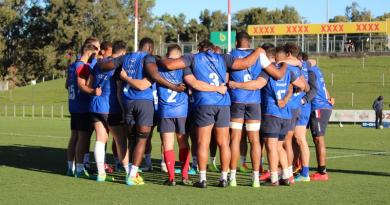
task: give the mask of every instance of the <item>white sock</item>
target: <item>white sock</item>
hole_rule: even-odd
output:
[[[129,168],[130,170],[129,165],[123,165],[124,168],[126,173],[126,176],[128,176],[129,172]]]
[[[145,162],[147,166],[151,166],[152,165],[151,154],[145,154]]]
[[[76,166],[76,173],[80,173],[84,171],[84,164],[80,163],[77,163]]]
[[[236,170],[230,170],[230,180],[236,179]]]
[[[205,181],[207,181],[206,175],[206,171],[205,170],[203,171],[199,171],[200,177],[200,181],[199,179],[200,182]]]
[[[98,175],[103,175],[107,174],[105,172],[104,166],[105,160],[105,143],[98,141],[96,141],[95,146],[94,152],[95,158],[96,163],[98,171]]]
[[[245,164],[246,162],[246,156],[240,156],[240,161],[241,165]]]
[[[227,180],[228,172],[222,171],[221,174],[221,179],[223,180]]]
[[[274,183],[278,181],[279,177],[278,176],[278,172],[271,172],[271,182]]]
[[[70,170],[74,171],[75,169],[74,161],[67,161],[68,169],[69,170]]]
[[[259,171],[253,171],[253,181],[259,181]]]
[[[211,157],[210,156],[209,161],[210,159],[209,164],[215,164],[215,157]]]
[[[90,154],[88,151],[85,155],[84,153],[83,163],[85,164],[89,163],[90,159]]]
[[[289,177],[293,176],[293,166],[289,166],[288,169],[289,173],[288,171],[288,175]]]
[[[192,156],[192,160],[193,158],[192,162],[192,166],[196,168],[197,168],[198,165],[197,156]]]
[[[289,169],[288,168],[284,168],[282,171],[282,179],[289,179],[290,175],[289,177]]]
[[[135,178],[138,171],[138,167],[134,165],[132,165],[131,168],[129,176],[131,178]]]
[[[130,173],[132,165],[132,163],[129,163],[128,166],[129,173]]]

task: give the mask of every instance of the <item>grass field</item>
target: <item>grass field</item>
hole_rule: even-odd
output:
[[[326,137],[328,150],[328,170],[330,174],[330,181],[324,182],[299,183],[291,187],[263,187],[256,189],[249,187],[250,175],[239,175],[239,187],[223,189],[215,187],[209,187],[206,191],[189,187],[168,187],[161,185],[166,176],[158,171],[159,147],[158,137],[154,137],[153,142],[154,147],[153,152],[155,171],[151,173],[142,173],[147,185],[140,187],[127,187],[121,180],[117,183],[97,183],[93,181],[68,177],[64,175],[66,166],[66,149],[69,133],[69,120],[49,120],[13,118],[7,118],[1,117],[0,125],[0,204],[166,204],[289,204],[390,204],[390,129],[381,130],[367,129],[356,126],[347,126],[343,128],[331,126]],[[209,185],[216,181],[219,174],[209,174]],[[313,146],[310,142],[312,156],[311,167],[315,168]],[[122,180],[124,174],[115,174]]]
[[[336,99],[336,109],[370,109],[374,99],[380,95],[384,95],[386,104],[390,104],[390,58],[386,56],[384,57],[369,57],[364,60],[365,67],[363,69],[363,59],[359,58],[352,58],[332,59],[324,57],[318,58],[318,62],[324,73],[327,84],[327,88]],[[17,115],[21,116],[22,109],[21,104],[29,105],[25,109],[27,115],[32,115],[32,109],[30,105],[35,104],[35,115],[41,116],[41,104],[46,105],[45,113],[49,114],[52,105],[54,105],[54,114],[60,116],[60,106],[63,105],[66,113],[67,103],[67,93],[64,87],[65,82],[63,78],[59,80],[49,81],[43,83],[39,83],[35,86],[29,86],[17,88],[11,92],[0,92],[0,116],[5,116],[4,105],[8,103],[8,114],[13,112],[13,104],[18,104],[17,111]],[[352,108],[352,93],[354,93],[354,105]],[[333,87],[331,86],[332,72],[334,77],[333,83]],[[385,77],[385,83],[383,87],[383,73]]]

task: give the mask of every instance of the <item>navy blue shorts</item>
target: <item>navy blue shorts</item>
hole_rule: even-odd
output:
[[[154,105],[153,101],[145,100],[126,100],[125,107],[126,105],[126,122],[128,125],[132,125],[143,126],[151,127],[153,126],[154,118]]]
[[[309,123],[312,135],[312,137],[316,137],[325,136],[328,123],[329,120],[331,116],[332,110],[328,109],[319,109],[311,112],[310,118],[310,122]]]
[[[308,123],[310,119],[310,115],[311,111],[310,107],[307,109],[302,108],[297,122],[296,121],[296,126],[303,126],[307,127],[308,125]]]
[[[228,106],[198,106],[198,107],[194,109],[193,121],[195,126],[200,127],[204,127],[215,124],[215,127],[229,127],[230,123],[230,107]]]
[[[93,128],[90,120],[89,113],[71,113],[71,118],[70,122],[71,126],[71,130],[82,131],[89,131],[93,130]]]
[[[270,115],[264,115],[261,124],[261,136],[265,138],[276,138],[280,141],[284,140],[286,135],[289,130],[290,124],[290,119],[284,119],[280,118]]]
[[[259,104],[249,104],[237,103],[233,103],[231,106],[230,110],[231,112],[231,118],[234,119],[254,120],[261,120],[261,105]]]
[[[186,117],[182,117],[184,118],[163,118],[159,120],[158,127],[158,132],[163,133],[171,133],[186,134]]]
[[[292,114],[292,118],[290,120],[289,131],[294,131],[298,120],[301,112],[301,109],[291,109]]]
[[[112,126],[117,126],[121,125],[123,121],[122,116],[123,115],[119,113],[115,114],[110,114],[94,113],[90,113],[90,121],[93,123],[98,122],[102,122],[105,127]]]

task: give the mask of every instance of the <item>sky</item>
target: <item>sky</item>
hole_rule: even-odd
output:
[[[246,9],[253,7],[265,7],[270,10],[278,8],[281,9],[286,5],[293,6],[297,9],[301,16],[305,17],[306,21],[310,23],[321,23],[326,21],[326,0],[231,0],[232,6],[232,12],[233,14],[239,10]],[[194,18],[198,19],[201,11],[205,9],[214,10],[221,10],[227,12],[227,0],[156,0],[156,5],[153,11],[154,15],[160,15],[165,13],[174,14],[184,13],[187,17],[187,19]],[[390,0],[329,0],[329,18],[338,15],[345,15],[345,6],[351,5],[353,1],[356,1],[359,5],[361,9],[371,10],[374,17],[381,15],[386,12],[390,12]]]

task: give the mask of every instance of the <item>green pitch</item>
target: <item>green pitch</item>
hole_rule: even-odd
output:
[[[13,118],[0,118],[0,204],[390,204],[390,129],[381,130],[367,129],[356,126],[348,126],[341,128],[333,126],[329,128],[327,139],[328,155],[328,170],[330,174],[330,181],[324,182],[299,183],[291,187],[263,187],[256,189],[249,187],[250,181],[250,175],[239,174],[238,187],[223,189],[211,186],[205,190],[182,186],[168,187],[162,185],[166,175],[158,171],[159,147],[159,138],[155,135],[153,143],[154,172],[141,174],[146,181],[146,185],[139,187],[128,187],[121,181],[114,183],[97,183],[93,181],[64,176],[66,169],[66,147],[69,134],[69,120],[49,120]],[[208,174],[209,185],[215,184],[219,174]],[[311,142],[311,168],[315,168],[313,147]],[[123,181],[123,174],[115,174],[119,179]],[[108,158],[112,162],[111,153]],[[112,153],[109,147],[107,152]]]

